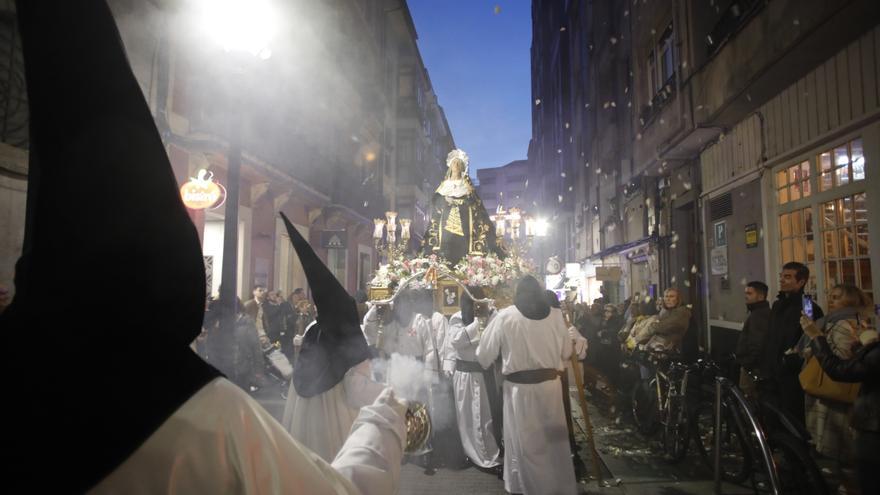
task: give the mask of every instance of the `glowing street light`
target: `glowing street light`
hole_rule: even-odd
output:
[[[271,55],[269,44],[275,34],[278,18],[268,0],[197,0],[195,16],[203,34],[219,46],[231,57],[235,57],[232,71],[233,87],[228,110],[230,117],[228,133],[229,145],[227,175],[227,195],[224,219],[223,256],[221,274],[220,299],[225,307],[233,309],[220,324],[226,327],[234,326],[234,315],[237,311],[238,226],[241,161],[241,117],[243,113],[241,106],[245,59],[251,56],[266,61]]]

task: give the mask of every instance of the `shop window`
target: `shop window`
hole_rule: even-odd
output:
[[[819,191],[825,191],[865,179],[865,164],[862,139],[858,138],[854,140],[821,153],[818,158],[819,186]]]
[[[793,261],[801,262],[809,267],[811,272],[811,278],[807,285],[807,292],[815,292],[815,272],[813,267],[815,263],[815,245],[812,212],[812,207],[807,207],[779,215],[780,253],[782,263]]]
[[[796,201],[810,196],[811,192],[810,181],[811,169],[809,160],[793,165],[778,171],[775,178],[776,195],[778,204],[785,204],[791,201]]]
[[[821,205],[822,219],[822,239],[825,270],[826,290],[840,283],[856,285],[873,298],[873,287],[869,254],[867,196],[864,192],[826,202]]]

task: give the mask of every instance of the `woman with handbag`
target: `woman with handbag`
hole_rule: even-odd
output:
[[[829,296],[829,315],[815,323],[805,316],[800,319],[805,334],[811,341],[808,348],[811,356],[801,375],[801,382],[807,394],[807,422],[818,451],[846,463],[848,457],[855,457],[863,493],[877,493],[877,471],[880,467],[876,453],[880,445],[880,349],[877,342],[877,333],[863,325],[863,313],[870,305],[870,301],[862,291],[855,286],[839,285],[833,288]],[[856,430],[855,441],[847,423]],[[848,445],[854,445],[854,452],[847,452]],[[850,384],[860,384],[858,390]]]

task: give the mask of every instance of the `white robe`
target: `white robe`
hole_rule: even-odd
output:
[[[294,438],[328,462],[333,460],[343,445],[361,408],[374,402],[385,387],[371,380],[370,362],[366,360],[348,370],[342,381],[329,390],[313,397],[307,398],[298,395],[292,381],[290,387],[282,418],[282,425]]]
[[[483,373],[454,371],[453,380],[458,428],[465,453],[472,462],[479,467],[490,468],[501,464],[501,453],[493,432],[494,425],[488,395],[490,393],[498,393],[498,389],[491,391],[487,390]],[[476,361],[476,350],[480,341],[479,322],[475,320],[465,327],[459,311],[450,318],[448,339],[451,350],[448,356],[453,360]]]
[[[573,494],[578,492],[571,455],[559,378],[535,384],[518,384],[506,381],[503,388],[504,402],[504,437],[505,447],[504,470],[505,489],[509,492],[529,494]],[[479,363],[486,369],[500,354],[502,358],[502,372],[506,375],[519,371],[550,368],[564,371],[564,362],[572,354],[572,344],[563,320],[553,313],[543,320],[531,320],[523,316],[514,305],[500,311],[487,327],[483,334],[476,352]]]
[[[364,320],[364,332],[369,344],[380,349],[385,355],[386,359],[375,359],[372,364],[374,372],[381,377],[381,381],[389,384],[403,397],[417,400],[427,405],[430,385],[436,373],[429,368],[436,368],[436,359],[433,345],[431,320],[419,314],[414,314],[409,325],[402,325],[394,319],[383,327],[383,338],[381,348],[378,344],[378,333],[379,327],[375,306],[366,313]],[[420,360],[415,361],[406,357]]]
[[[327,463],[293,439],[269,413],[242,390],[224,378],[217,378],[203,387],[176,411],[127,459],[88,493],[95,494],[122,494],[131,495],[223,493],[250,494],[388,494],[397,492],[405,435],[404,408],[395,401],[388,402],[385,394],[375,403],[362,409],[352,428],[351,434],[332,464]]]

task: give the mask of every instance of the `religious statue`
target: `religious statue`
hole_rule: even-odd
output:
[[[485,255],[491,253],[503,256],[503,252],[496,243],[495,229],[483,204],[477,194],[468,174],[468,156],[463,150],[456,149],[447,154],[447,174],[433,196],[431,204],[431,220],[422,242],[421,250],[423,255],[436,254],[454,265],[467,255]]]

